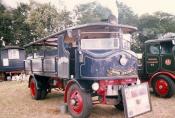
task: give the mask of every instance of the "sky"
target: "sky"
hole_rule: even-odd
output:
[[[130,8],[131,7],[134,12],[140,15],[146,13],[152,13],[157,11],[161,11],[173,14],[175,15],[175,0],[120,0],[118,1],[122,1],[122,2],[127,4]]]
[[[161,11],[170,13],[175,15],[175,0],[120,0],[118,1],[122,2],[131,8],[136,14],[141,15],[145,13],[150,13],[150,14],[157,11]],[[45,3],[49,2],[54,5],[58,8],[61,6],[65,6],[66,8],[70,10],[74,8],[74,6],[79,4],[82,3],[86,3],[94,0],[34,0],[40,3]],[[29,3],[29,0],[2,0],[5,4],[14,8],[20,3],[18,2]],[[115,0],[96,0],[97,1],[102,3],[102,4],[107,6],[114,10],[112,11],[115,12],[116,12],[116,8],[114,2],[115,4]],[[62,2],[60,1],[64,1],[65,3]]]

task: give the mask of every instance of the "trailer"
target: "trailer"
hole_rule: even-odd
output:
[[[30,88],[32,98],[37,100],[44,99],[49,92],[51,92],[51,88],[58,88],[64,91],[64,102],[67,104],[69,113],[76,118],[85,118],[89,117],[93,105],[98,104],[105,104],[112,105],[118,109],[124,110],[127,102],[123,101],[122,94],[122,89],[129,87],[134,87],[136,86],[138,78],[137,67],[137,58],[135,53],[130,50],[131,39],[131,34],[137,30],[137,28],[130,26],[117,24],[105,23],[95,23],[87,24],[75,27],[68,28],[44,38],[38,40],[30,43],[24,46],[29,53],[25,62],[25,72],[30,75],[28,87]],[[147,89],[142,89],[138,93],[134,88],[130,90],[134,94],[130,98],[137,97],[146,93]],[[150,99],[144,96],[144,101],[145,101]],[[134,116],[133,109],[127,113],[132,113]],[[127,97],[125,96],[125,100],[131,100]],[[145,106],[149,108],[149,105]],[[141,87],[136,87],[137,88],[143,88]],[[125,92],[128,94],[129,92]]]
[[[6,46],[6,47],[1,49],[0,52],[0,76],[1,80],[8,80],[6,79],[11,80],[12,78],[12,76],[16,75],[20,75],[24,70],[24,66],[25,52],[24,48],[21,48],[17,46]]]

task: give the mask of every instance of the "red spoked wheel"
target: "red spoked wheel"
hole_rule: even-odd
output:
[[[158,81],[157,79],[156,86],[156,91],[162,95],[166,95],[167,94],[169,90],[168,83],[163,79],[159,79]]]
[[[34,97],[36,94],[36,86],[33,80],[33,78],[30,83],[30,89],[32,97]]]
[[[173,96],[175,89],[175,85],[171,78],[168,77],[164,75],[163,75],[156,77],[155,80],[154,79],[152,86],[153,84],[153,89],[156,95],[160,97],[167,98],[171,97],[172,96]]]
[[[70,95],[70,106],[71,110],[72,110],[79,114],[80,113],[82,112],[83,108],[83,100],[82,96],[81,96],[79,91],[77,90],[73,90]]]
[[[38,90],[36,86],[36,81],[32,78],[30,81],[30,89],[31,95],[33,99],[37,100],[41,99],[41,90]]]
[[[92,101],[91,96],[90,94],[85,92],[81,90],[77,84],[73,84],[69,89],[68,91],[67,100],[69,113],[75,118],[88,118],[90,114],[90,112],[92,108]]]

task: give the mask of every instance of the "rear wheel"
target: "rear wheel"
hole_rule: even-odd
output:
[[[163,75],[156,77],[152,84],[153,89],[155,94],[160,97],[166,98],[170,98],[172,95],[173,97],[173,95],[175,91],[175,83],[171,80],[172,79],[167,76]]]
[[[69,113],[75,118],[88,118],[90,114],[90,112],[92,108],[92,101],[91,96],[90,94],[85,92],[81,90],[77,84],[73,84],[69,89],[68,91],[67,100]]]
[[[35,80],[32,78],[30,82],[30,89],[31,95],[33,99],[37,100],[41,99],[41,90],[38,90],[36,84],[37,84]]]
[[[41,99],[45,99],[47,95],[48,91],[47,93],[47,89],[42,89],[41,92]]]

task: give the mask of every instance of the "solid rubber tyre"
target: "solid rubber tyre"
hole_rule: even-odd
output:
[[[30,90],[32,98],[36,100],[40,100],[41,98],[41,93],[42,91],[37,89],[37,85],[35,84],[37,84],[35,80],[32,78],[30,81]]]
[[[156,77],[154,81],[153,79],[152,88],[153,86],[153,90],[155,94],[155,95],[163,98],[169,98],[173,96],[175,92],[175,84],[173,80],[169,77],[164,75],[159,75],[161,76]]]
[[[47,93],[48,93],[46,89],[42,89],[41,92],[41,99],[45,99],[47,95]]]
[[[92,99],[90,94],[86,92],[81,90],[79,86],[76,84],[72,84],[68,90],[67,97],[68,110],[70,114],[71,114],[73,118],[87,118],[91,115],[90,114],[92,107]],[[72,102],[73,101],[75,102]]]

